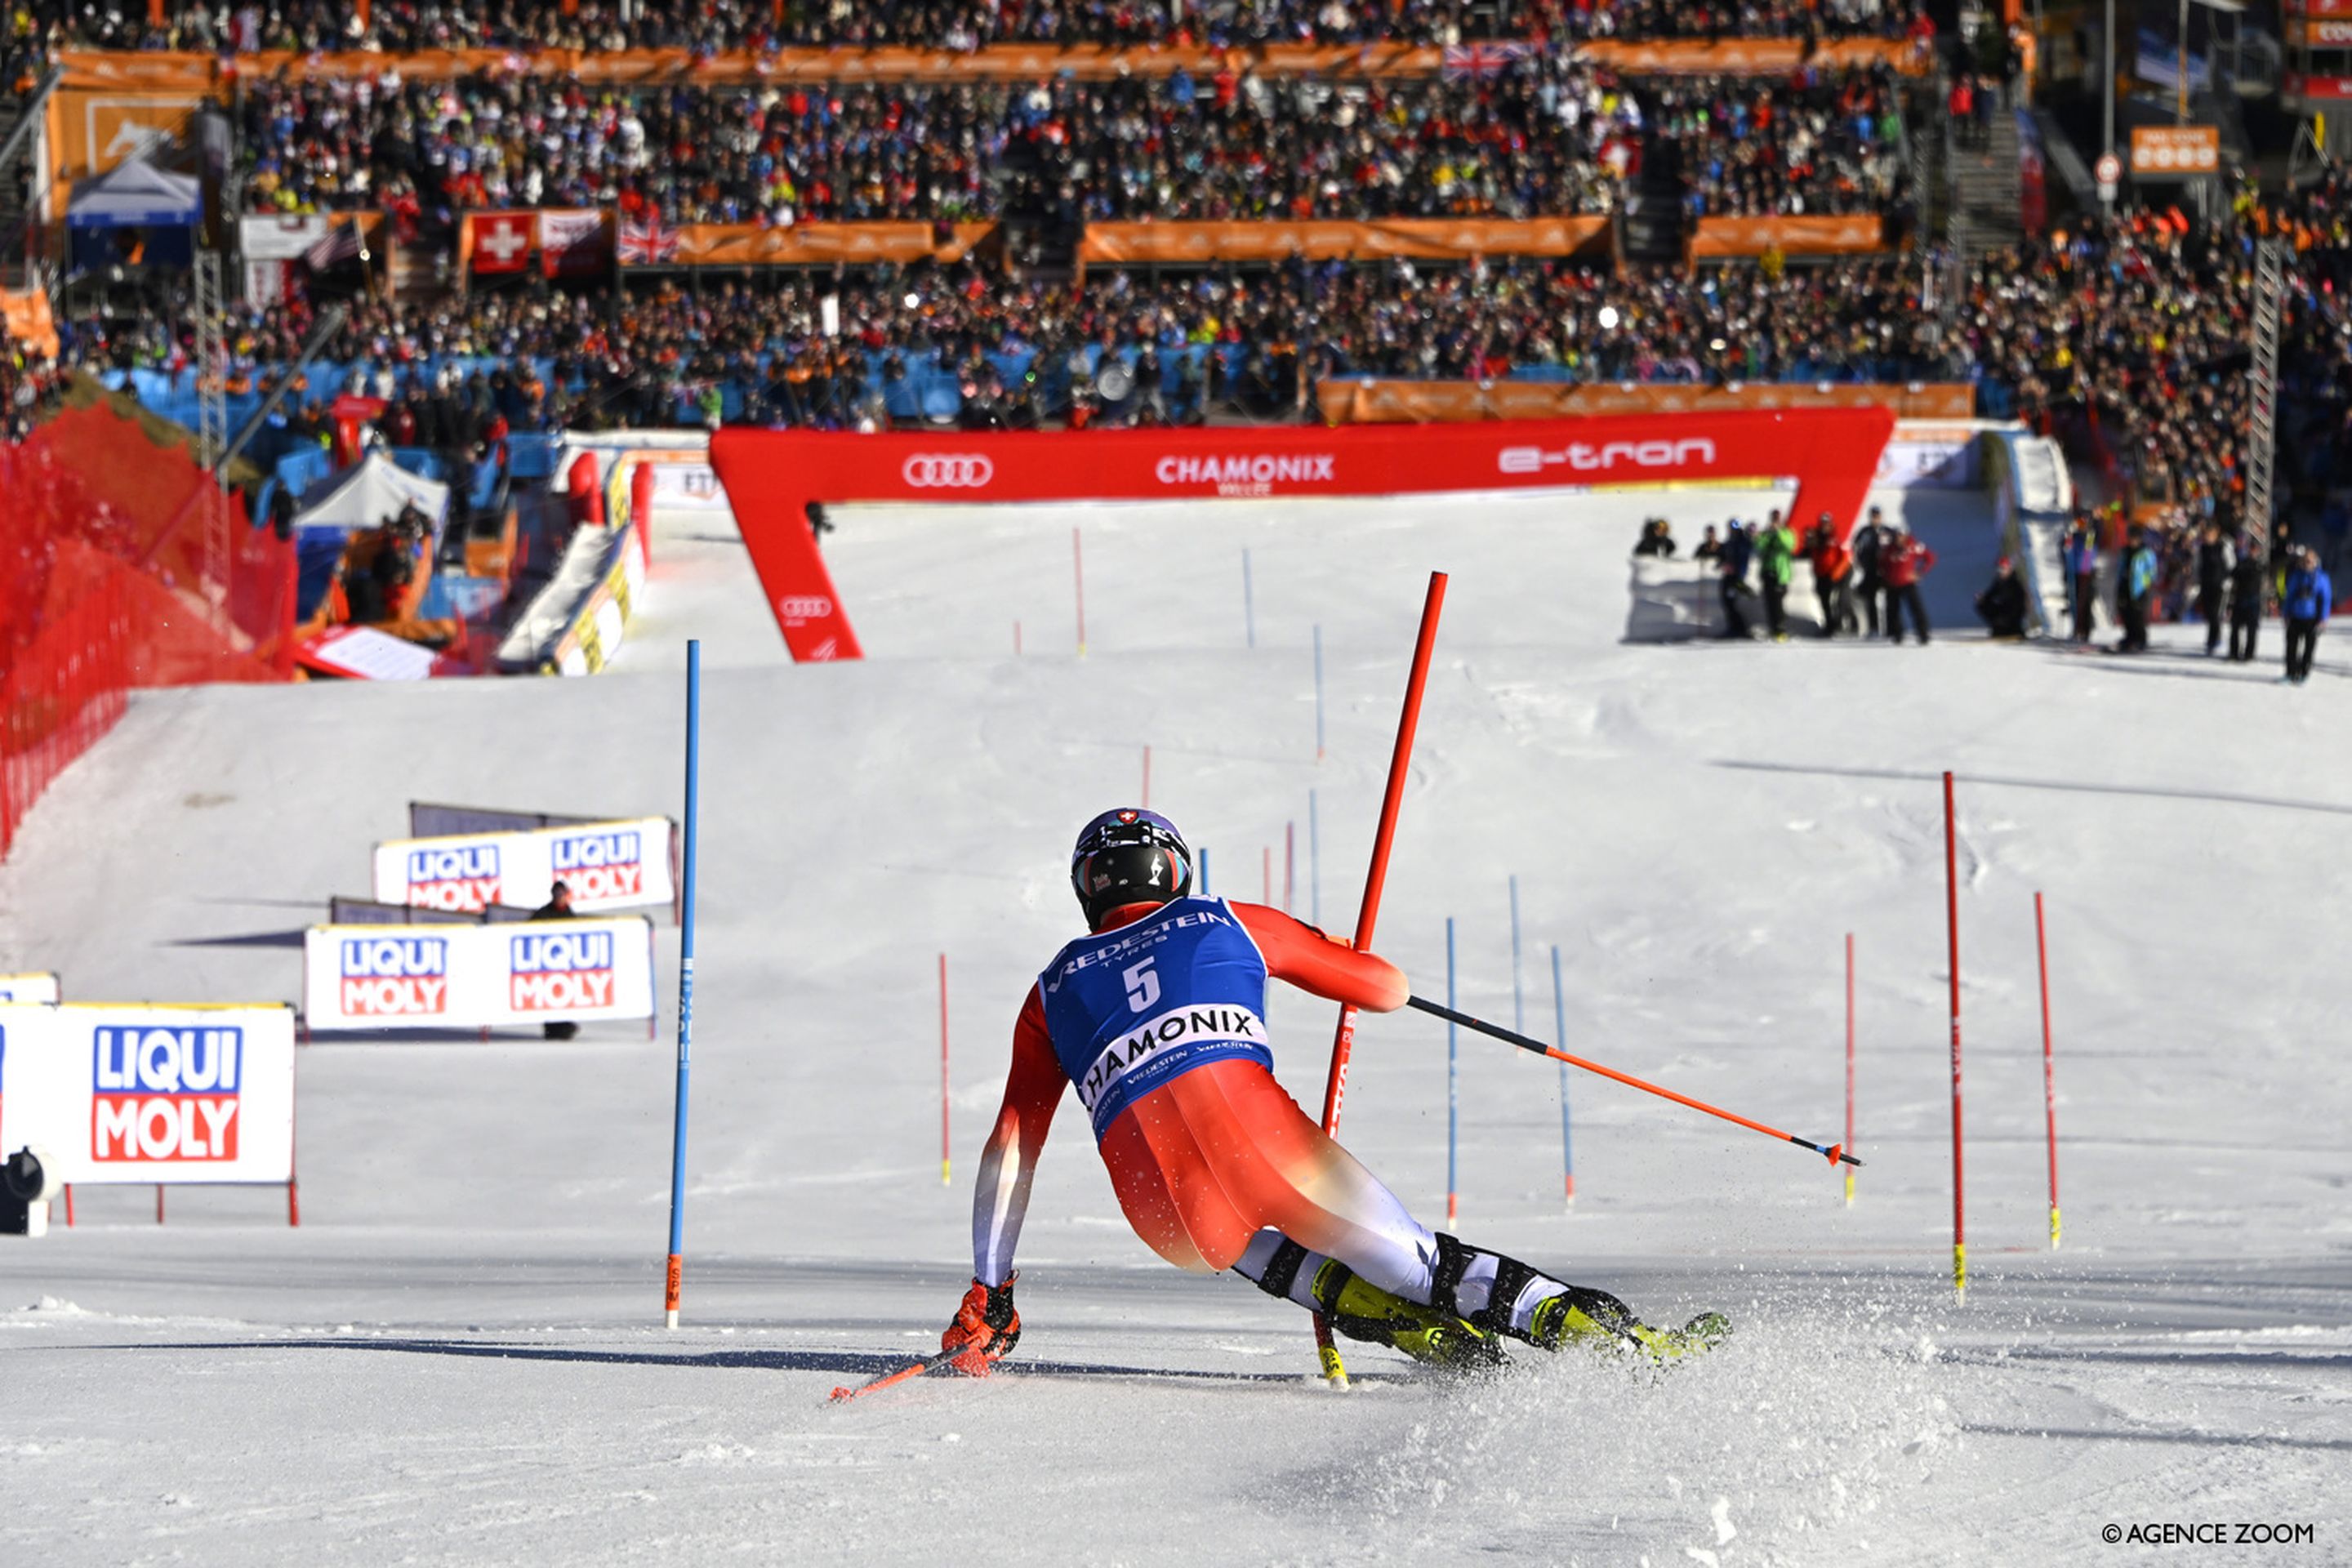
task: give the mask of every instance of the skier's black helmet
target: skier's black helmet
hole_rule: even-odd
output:
[[[1161,816],[1139,808],[1120,808],[1099,815],[1082,829],[1073,851],[1071,875],[1073,889],[1093,930],[1113,910],[1129,903],[1163,903],[1190,893],[1193,882],[1191,853],[1176,826]]]

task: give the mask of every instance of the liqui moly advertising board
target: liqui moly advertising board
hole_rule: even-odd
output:
[[[473,913],[498,904],[535,908],[547,901],[555,880],[567,884],[574,910],[592,912],[669,905],[676,900],[671,851],[673,830],[667,818],[649,817],[518,831],[388,841],[375,847],[373,896],[382,903]]]
[[[655,1014],[651,923],[641,915],[483,926],[318,926],[305,933],[304,1017],[313,1031],[467,1029],[553,1021],[646,1020]]]
[[[0,1004],[16,1003],[54,1004],[61,1000],[61,991],[58,975],[47,973],[0,974]]]
[[[285,1183],[293,1169],[293,1013],[283,1005],[184,1006],[88,1004],[45,1005],[0,1004],[0,1143],[42,1148],[57,1178],[69,1183]]]

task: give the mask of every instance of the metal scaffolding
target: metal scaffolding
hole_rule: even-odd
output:
[[[195,321],[198,415],[197,448],[199,462],[215,466],[216,485],[224,488],[227,482],[222,460],[226,443],[226,398],[228,364],[225,342],[221,256],[207,247],[195,251],[193,270]]]

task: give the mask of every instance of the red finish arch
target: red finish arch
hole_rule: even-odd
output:
[[[1185,427],[1063,433],[941,431],[868,434],[729,428],[713,435],[709,451],[789,648],[796,661],[862,658],[862,652],[806,519],[810,503],[1291,498],[1533,489],[1636,483],[1795,479],[1789,512],[1801,522],[1826,511],[1843,533],[1854,524],[1895,417],[1890,408],[1862,407],[1413,426]]]

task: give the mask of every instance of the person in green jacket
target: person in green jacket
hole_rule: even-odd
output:
[[[1779,510],[1774,510],[1759,533],[1756,546],[1765,605],[1768,634],[1776,641],[1788,641],[1785,621],[1785,602],[1792,578],[1796,539]]]

